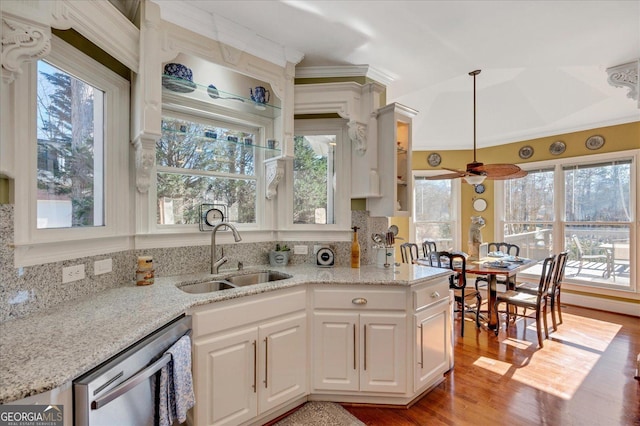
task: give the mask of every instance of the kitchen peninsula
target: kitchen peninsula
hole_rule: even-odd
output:
[[[4,343],[0,349],[3,367],[0,373],[0,403],[6,403],[62,387],[66,387],[70,404],[71,393],[68,383],[184,312],[194,315],[194,368],[198,369],[198,343],[201,338],[214,336],[252,324],[261,326],[260,309],[242,311],[243,307],[259,306],[260,302],[278,300],[277,306],[269,304],[269,321],[279,316],[279,310],[286,298],[297,298],[302,304],[291,309],[301,316],[305,335],[303,353],[310,355],[303,360],[305,381],[294,401],[313,399],[380,402],[405,404],[442,380],[442,374],[450,368],[451,342],[447,270],[404,264],[386,269],[371,265],[356,269],[343,267],[321,268],[307,265],[272,268],[290,274],[293,278],[234,289],[196,295],[183,292],[176,286],[209,280],[214,276],[207,274],[197,274],[158,278],[154,285],[139,287],[132,283],[94,295],[82,300],[62,304],[52,309],[1,324],[0,329]],[[385,344],[377,340],[392,336],[397,347],[392,353],[395,359],[388,360],[387,365],[399,365],[392,390],[385,385],[375,390],[375,377],[368,383],[374,388],[363,386],[350,387],[331,386],[322,373],[318,345],[324,317],[332,314],[351,314],[364,324],[368,315],[380,318],[395,317],[395,327],[391,332],[388,325],[382,326],[376,335],[375,320],[369,327],[370,339],[365,345]],[[421,337],[426,312],[429,319],[436,318],[440,330],[429,335],[441,336],[441,353],[435,363],[426,361],[419,343],[428,344]],[[206,322],[207,315],[216,315],[217,311],[236,312],[220,323]],[[260,413],[258,418],[266,419],[281,411],[280,405]],[[369,372],[385,360],[374,354],[370,354]],[[363,348],[356,351],[359,358],[366,356]],[[344,351],[353,357],[355,347]],[[227,271],[216,276],[224,277],[235,271]],[[234,323],[236,317],[244,319],[244,323]],[[432,365],[432,371],[424,372],[426,365]],[[305,366],[310,366],[315,373],[310,375]],[[206,404],[200,396],[201,406]],[[257,267],[244,272],[255,271]],[[430,346],[433,355],[433,341]]]

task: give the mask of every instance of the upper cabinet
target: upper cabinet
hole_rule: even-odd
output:
[[[411,163],[412,141],[412,119],[417,115],[417,111],[397,103],[392,103],[378,110],[377,119],[378,135],[377,139],[379,187],[379,196],[367,198],[367,208],[372,216],[410,216],[412,208],[412,184]]]

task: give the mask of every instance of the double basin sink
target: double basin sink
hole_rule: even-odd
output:
[[[207,293],[224,290],[247,286],[286,279],[293,276],[279,271],[268,270],[259,272],[236,274],[222,279],[218,279],[204,282],[185,285],[177,288],[187,293],[196,294]]]

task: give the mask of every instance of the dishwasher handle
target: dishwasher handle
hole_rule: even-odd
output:
[[[92,401],[91,405],[91,409],[94,410],[100,409],[110,402],[127,392],[139,384],[143,382],[156,373],[171,361],[172,357],[171,353],[165,353],[162,357],[124,382],[114,388],[106,394]]]

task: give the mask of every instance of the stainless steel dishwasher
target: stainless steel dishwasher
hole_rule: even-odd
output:
[[[171,355],[165,354],[166,350],[182,337],[191,332],[191,317],[183,315],[150,334],[111,359],[77,379],[73,382],[74,404],[74,426],[153,426],[157,409],[154,377],[171,359]]]

